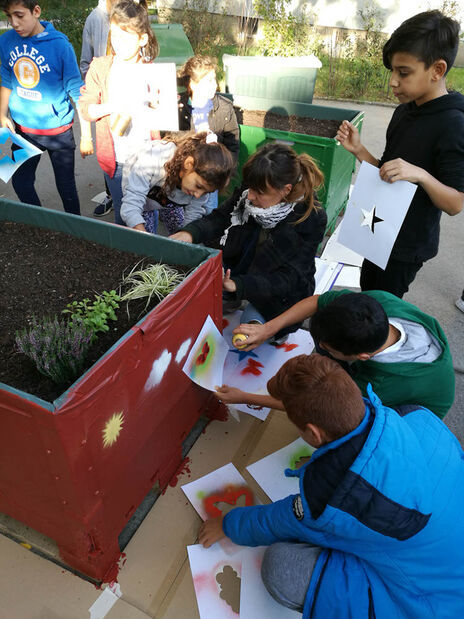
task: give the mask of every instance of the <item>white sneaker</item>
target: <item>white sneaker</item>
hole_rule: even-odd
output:
[[[464,313],[464,299],[462,298],[460,298],[455,301],[455,303],[456,307],[461,311]]]

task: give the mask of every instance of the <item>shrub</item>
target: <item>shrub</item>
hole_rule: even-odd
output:
[[[87,16],[90,12],[97,4],[96,0],[41,0],[40,4],[42,11],[42,17],[47,20],[52,22],[55,28],[67,35],[75,51],[79,63],[82,44],[82,33]]]
[[[74,323],[83,323],[88,331],[91,333],[92,341],[97,340],[97,333],[101,332],[105,332],[109,331],[108,320],[117,320],[115,310],[119,308],[120,297],[114,289],[110,291],[104,291],[99,295],[95,295],[95,300],[91,301],[88,297],[81,301],[75,301],[67,305],[67,309],[62,312],[70,314],[70,320]]]
[[[51,378],[56,384],[63,384],[74,380],[82,371],[87,353],[89,349],[92,335],[83,322],[78,320],[71,322],[61,319],[56,316],[52,318],[43,318],[40,322],[34,315],[30,328],[16,332],[15,337],[17,350],[31,359],[40,373]]]

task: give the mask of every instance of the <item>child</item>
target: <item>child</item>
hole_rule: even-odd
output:
[[[235,112],[231,101],[225,97],[217,93],[216,65],[212,57],[196,55],[188,60],[179,72],[179,76],[185,84],[186,91],[180,95],[179,110],[179,130],[211,131],[216,135],[219,142],[224,144],[231,153],[236,164],[238,159],[239,149],[239,129]],[[210,194],[206,208],[207,214],[217,207],[218,199],[217,191]]]
[[[206,521],[200,529],[199,540],[206,548],[227,535],[235,544],[251,546],[270,545],[264,556],[261,573],[269,593],[282,605],[303,613],[303,619],[351,618],[366,619],[464,617],[464,484],[464,453],[455,437],[435,415],[417,405],[399,406],[397,410],[386,408],[369,386],[364,402],[359,389],[346,372],[333,360],[315,354],[310,356],[301,355],[288,361],[268,384],[269,391],[275,398],[283,401],[289,418],[303,439],[317,449],[309,462],[289,475],[299,477],[299,493],[267,505],[235,508],[224,517]]]
[[[403,297],[424,262],[438,253],[440,216],[443,211],[449,215],[455,215],[463,209],[464,201],[464,96],[456,92],[447,92],[445,77],[453,64],[459,44],[459,23],[436,10],[418,14],[401,24],[384,46],[383,59],[385,66],[392,71],[390,82],[393,92],[401,103],[395,111],[387,130],[386,145],[383,157],[379,161],[362,145],[357,129],[347,121],[342,122],[336,137],[346,149],[354,154],[359,161],[366,161],[380,168],[380,178],[390,183],[405,179],[419,185],[395,243],[385,271],[365,259],[361,271],[361,290],[382,289]]]
[[[369,382],[388,407],[409,403],[417,403],[430,409],[442,419],[454,402],[455,382],[452,358],[446,337],[437,320],[410,304],[389,293],[381,291],[369,291],[365,293],[353,293],[343,290],[328,292],[305,299],[265,325],[240,325],[235,331],[248,334],[248,350],[270,337],[287,325],[311,317],[310,332],[316,344],[336,359],[350,364],[349,371],[365,395]],[[226,402],[236,401],[272,406],[279,405],[267,396],[247,394],[224,387],[218,397]],[[264,398],[263,402],[253,402],[255,398]]]
[[[109,29],[109,15],[115,0],[99,0],[98,6],[92,10],[85,22],[82,38],[82,45],[80,65],[81,72],[84,80],[88,71],[90,64],[94,57],[98,57],[105,56],[107,52]],[[105,179],[106,196],[102,202],[95,207],[93,215],[100,218],[113,210],[113,205],[109,189]]]
[[[314,191],[323,183],[323,175],[309,155],[295,153],[289,146],[274,143],[265,145],[250,158],[243,168],[243,180],[246,191],[239,192],[206,217],[188,225],[172,238],[188,242],[210,242],[220,237],[219,246],[222,250],[225,273],[223,281],[224,300],[227,308],[246,299],[250,302],[242,317],[242,322],[270,320],[314,290],[315,254],[324,234],[327,218],[324,210],[316,205]],[[293,325],[276,335],[280,339],[299,325]]]
[[[53,168],[56,185],[66,212],[79,215],[80,208],[74,175],[75,145],[72,126],[74,113],[70,97],[77,103],[82,82],[74,51],[66,36],[55,30],[50,22],[40,21],[41,9],[35,0],[3,0],[0,4],[13,28],[0,37],[1,84],[0,97],[0,125],[14,131],[42,150],[48,151]],[[40,159],[40,155],[28,159],[12,176],[13,187],[21,202],[40,206],[41,202],[34,188],[36,170]],[[90,129],[89,123],[81,123],[82,134],[81,153],[83,157],[92,152],[88,140]],[[12,123],[7,115],[9,109]],[[13,151],[19,148],[14,144]]]
[[[207,143],[207,133],[191,134],[180,138],[170,137],[150,142],[130,159],[125,166],[121,215],[127,226],[145,232],[156,233],[158,220],[157,211],[164,212],[164,221],[170,233],[175,232],[183,225],[203,215],[208,193],[225,187],[233,170],[234,164],[229,152],[221,143]]]
[[[113,201],[116,224],[124,225],[120,214],[122,195],[122,177],[124,164],[130,155],[140,149],[151,137],[150,128],[145,113],[150,103],[150,98],[146,70],[146,65],[154,60],[158,53],[158,44],[149,24],[147,9],[145,0],[136,3],[132,0],[120,0],[113,5],[110,17],[110,33],[111,55],[94,59],[90,65],[79,103],[84,118],[96,121],[97,158],[103,170]]]

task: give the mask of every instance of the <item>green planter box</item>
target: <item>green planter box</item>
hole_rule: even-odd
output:
[[[225,53],[223,59],[227,92],[237,95],[308,103],[312,103],[317,72],[322,65],[318,58],[314,56],[296,57],[233,56]]]
[[[160,53],[155,62],[173,62],[178,66],[183,65],[188,58],[194,55],[192,47],[185,33],[181,24],[166,24],[152,23],[151,27],[158,41],[160,48]]]
[[[351,154],[335,139],[271,129],[240,125],[240,149],[238,175],[233,184],[235,186],[241,182],[241,169],[249,157],[260,147],[269,142],[276,142],[288,144],[298,153],[307,153],[316,160],[325,177],[324,188],[318,192],[319,200],[327,212],[328,220],[327,232],[333,231],[338,216],[344,208],[348,199],[351,181],[355,166],[355,157]],[[272,112],[286,117],[293,115],[304,117],[342,121],[346,119],[350,121],[361,131],[364,116],[364,112],[358,110],[342,109],[278,100],[270,100],[236,95],[232,95],[234,105],[246,110],[259,110]]]

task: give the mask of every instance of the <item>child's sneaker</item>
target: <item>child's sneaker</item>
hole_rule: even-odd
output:
[[[113,202],[111,197],[107,195],[102,202],[98,204],[94,210],[93,216],[98,217],[102,217],[106,215],[112,211],[114,207],[113,206]]]
[[[464,299],[461,297],[455,301],[455,304],[458,309],[464,313]]]

